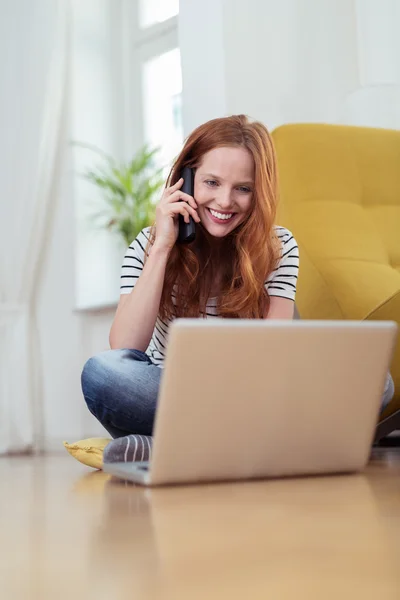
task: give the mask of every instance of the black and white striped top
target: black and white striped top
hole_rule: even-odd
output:
[[[274,296],[289,299],[294,301],[295,297],[299,265],[299,252],[297,243],[289,230],[276,226],[277,235],[282,244],[282,252],[278,266],[270,275],[265,283],[266,288],[270,297]],[[150,228],[144,228],[128,248],[123,261],[121,272],[121,284],[120,288],[121,294],[129,294],[134,287],[144,267],[145,249],[149,239]],[[165,321],[158,316],[152,338],[146,353],[157,366],[162,367],[166,350],[169,324],[171,320]],[[207,304],[206,317],[214,318],[219,316],[217,312],[217,298],[210,298]]]

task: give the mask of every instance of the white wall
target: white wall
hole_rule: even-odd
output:
[[[398,34],[400,27],[400,3],[396,0],[355,0],[355,10],[357,17],[357,31],[359,70],[359,86],[346,98],[345,109],[348,122],[358,125],[369,125],[388,128],[400,128],[400,39]]]
[[[43,383],[41,392],[43,423],[41,445],[47,448],[56,449],[64,439],[69,441],[83,437],[93,429],[87,417],[80,389],[79,375],[85,352],[89,353],[90,339],[84,337],[86,315],[74,312],[75,271],[74,262],[75,222],[70,161],[69,160],[62,177],[59,196],[54,207],[53,225],[47,239],[46,252],[37,302],[37,322],[40,340],[40,349]],[[103,334],[106,336],[106,326]]]
[[[344,97],[357,86],[357,69],[354,13],[350,0],[305,0],[294,2],[290,0],[273,1],[246,0],[246,11],[241,0],[234,0],[224,5],[225,27],[230,40],[229,50],[226,54],[227,94],[229,110],[233,112],[243,111],[262,119],[271,129],[282,123],[304,121],[337,121],[343,118],[341,111]]]
[[[227,114],[226,84],[225,63],[226,30],[223,20],[223,0],[186,0],[180,2],[179,22],[179,44],[181,52],[181,58],[183,94],[183,123],[185,134],[190,133],[196,126],[213,118]]]
[[[37,322],[39,333],[41,362],[43,376],[42,401],[43,428],[40,446],[52,450],[61,449],[62,440],[71,441],[97,434],[103,435],[104,431],[89,413],[83,400],[80,384],[80,373],[85,360],[93,354],[108,348],[108,333],[113,314],[112,310],[95,313],[86,313],[75,310],[75,282],[76,276],[74,256],[75,233],[76,223],[73,200],[73,181],[70,159],[66,164],[60,187],[60,193],[54,206],[53,225],[47,239],[45,260],[43,266],[37,304]]]
[[[244,113],[261,120],[271,129],[288,122],[308,122],[349,123],[393,127],[400,127],[399,87],[400,83],[400,43],[397,33],[400,29],[400,3],[395,0],[252,0],[206,0],[199,5],[195,0],[181,1],[180,16],[180,39],[183,74],[184,127],[187,134],[202,121],[225,114]]]

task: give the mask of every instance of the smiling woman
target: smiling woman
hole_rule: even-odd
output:
[[[92,358],[86,365],[82,377],[83,390],[89,409],[115,438],[129,433],[151,435],[163,363],[167,349],[169,324],[177,317],[224,318],[292,318],[299,263],[298,247],[292,233],[275,224],[278,191],[275,152],[268,130],[260,122],[251,122],[242,115],[213,120],[198,127],[188,138],[172,169],[156,213],[156,222],[153,227],[144,229],[128,248],[122,267],[120,301],[110,333],[111,351]],[[189,244],[177,243],[179,214],[187,221],[192,217],[196,225],[196,238]],[[193,196],[183,192],[181,173],[184,167],[192,168],[195,174]]]
[[[205,154],[196,171],[194,195],[198,206],[198,213],[204,226],[209,234],[217,238],[226,236],[243,222],[249,214],[252,204],[252,191],[254,187],[254,162],[251,154],[245,147],[217,147]]]
[[[274,317],[292,317],[298,269],[298,247],[290,231],[276,229],[275,222],[278,194],[276,159],[272,140],[265,126],[258,122],[252,122],[242,115],[208,121],[196,129],[188,138],[171,171],[166,190],[166,206],[183,199],[189,207],[189,212],[194,210],[199,217],[195,241],[187,246],[174,243],[170,245],[160,304],[160,316],[165,323],[178,316],[183,317],[216,316],[231,318],[262,318],[270,315],[271,297],[280,297],[277,305],[274,301]],[[187,166],[195,170],[194,189],[195,206],[179,191],[181,170]],[[156,226],[152,228],[148,249],[160,247],[163,243],[164,219],[160,220],[160,209]],[[214,311],[209,304],[210,297],[216,301]],[[171,197],[167,189],[173,190]],[[283,261],[279,262],[281,253]]]

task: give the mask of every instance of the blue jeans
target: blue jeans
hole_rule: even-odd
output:
[[[162,370],[153,364],[145,353],[134,349],[123,349],[106,351],[91,358],[86,362],[81,376],[82,390],[89,410],[115,439],[130,434],[152,435],[152,431]]]
[[[106,351],[89,359],[85,365],[82,374],[82,388],[86,403],[91,412],[114,438],[121,437],[129,434],[152,435],[155,414],[158,394],[162,373],[162,369],[154,365],[146,354],[137,350],[124,349]],[[382,411],[394,396],[394,385],[390,374],[388,374],[381,404]]]

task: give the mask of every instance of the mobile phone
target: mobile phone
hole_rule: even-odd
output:
[[[179,225],[178,242],[182,244],[186,244],[190,243],[195,240],[196,232],[196,228],[194,220],[191,215],[189,218],[189,223],[185,222],[183,215],[179,215]],[[193,169],[188,167],[184,167],[181,173],[181,176],[184,180],[181,189],[184,192],[192,196],[193,198],[194,190],[194,174]]]

